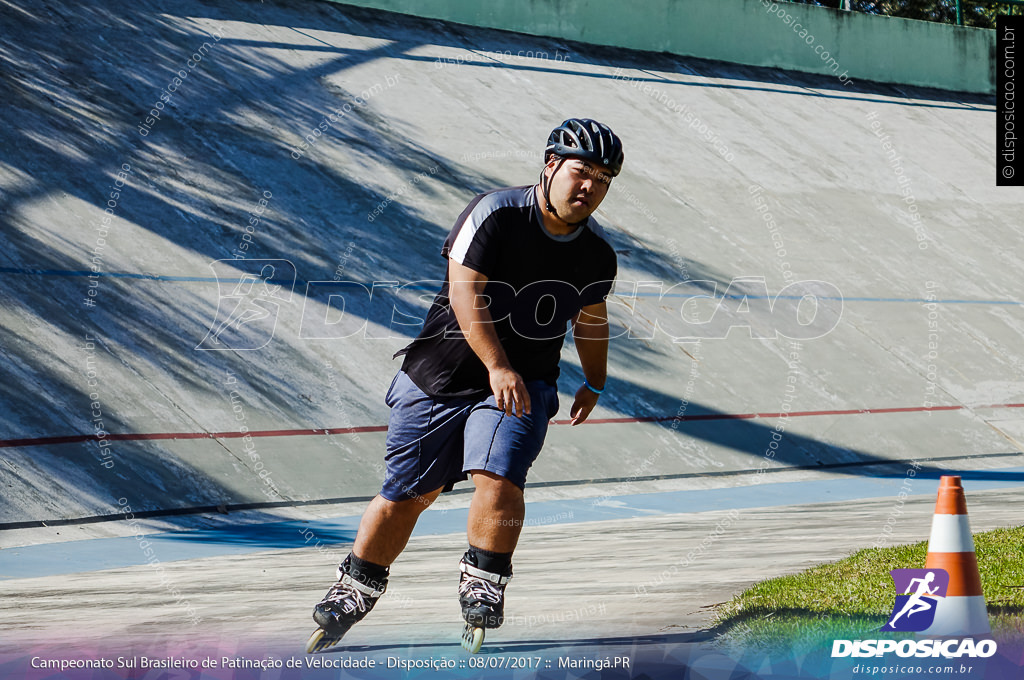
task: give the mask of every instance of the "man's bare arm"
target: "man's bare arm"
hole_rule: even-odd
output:
[[[449,299],[463,335],[474,352],[488,370],[490,386],[495,397],[498,407],[504,409],[506,414],[520,416],[531,411],[530,397],[522,378],[511,366],[495,330],[483,291],[488,280],[486,276],[455,261],[449,259]]]
[[[609,334],[606,303],[603,301],[597,304],[584,307],[573,320],[573,337],[586,382],[597,389],[604,390],[607,374],[607,361]],[[570,413],[572,426],[583,423],[596,406],[599,395],[585,386],[581,386],[577,391]]]

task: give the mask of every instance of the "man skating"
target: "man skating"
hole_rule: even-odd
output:
[[[370,502],[361,520],[352,551],[338,569],[338,580],[312,614],[320,629],[310,641],[310,652],[331,645],[367,614],[385,590],[390,566],[406,545],[420,514],[444,491],[470,474],[474,485],[467,529],[469,548],[460,562],[459,597],[469,633],[478,628],[477,639],[466,644],[478,648],[483,629],[502,625],[504,589],[512,575],[511,562],[525,515],[523,492],[528,471],[542,448],[549,420],[556,414],[558,363],[567,326],[570,322],[585,381],[576,392],[570,415],[573,426],[584,422],[596,405],[606,379],[608,328],[606,303],[616,272],[616,255],[591,216],[603,200],[623,161],[621,142],[607,126],[588,119],[570,119],[551,132],[545,152],[545,164],[537,185],[499,189],[477,196],[462,213],[441,249],[448,262],[445,280],[430,309],[419,336],[397,355],[406,357],[385,398],[391,409],[386,442],[386,477],[380,494]]]

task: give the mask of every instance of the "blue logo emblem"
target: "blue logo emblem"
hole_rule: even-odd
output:
[[[890,620],[879,630],[886,631],[921,632],[928,628],[934,620],[938,604],[946,595],[949,583],[949,575],[945,569],[897,569],[890,572],[894,582],[897,594]]]

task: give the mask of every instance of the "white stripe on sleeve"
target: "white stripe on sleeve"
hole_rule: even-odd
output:
[[[465,257],[480,226],[481,225],[473,220],[473,213],[471,212],[467,217],[460,230],[450,250],[449,257],[460,264],[464,264]]]

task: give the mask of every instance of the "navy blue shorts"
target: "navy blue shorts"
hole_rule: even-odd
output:
[[[386,402],[391,409],[386,441],[386,476],[381,492],[382,497],[395,502],[415,498],[441,488],[449,491],[455,482],[466,479],[470,470],[484,470],[505,477],[522,489],[525,485],[527,473],[542,448],[549,421],[558,411],[557,388],[541,380],[526,383],[531,399],[531,415],[509,416],[497,407],[493,394],[483,398],[434,398],[420,390],[404,372],[399,371],[388,390]]]

